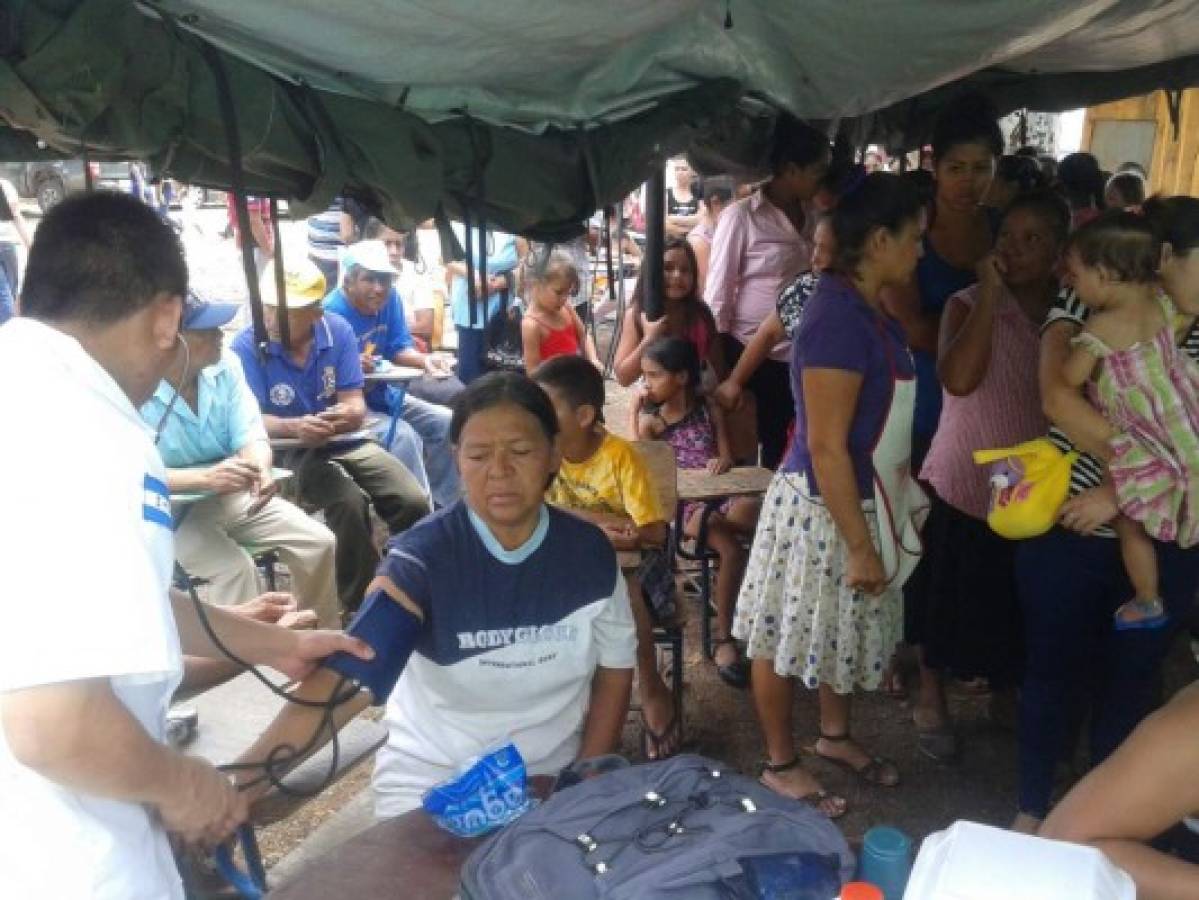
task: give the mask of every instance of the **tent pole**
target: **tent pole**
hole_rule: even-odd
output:
[[[612,216],[619,207],[605,206],[603,210],[602,225],[596,247],[598,269],[598,255],[601,242],[604,250],[604,262],[607,278],[606,302],[610,300],[616,309],[616,290],[613,257],[614,250],[613,243]],[[619,338],[620,316],[618,315],[613,326],[608,351],[605,355],[604,374],[606,378],[611,374],[616,344]],[[598,348],[599,319],[592,315],[592,334]]]
[[[279,317],[278,323],[281,341],[285,348],[290,348],[290,327],[287,312],[287,300],[286,296],[284,260],[277,199],[273,197],[269,201],[269,209],[274,247],[274,254],[271,264],[275,274],[275,282],[278,301],[278,307],[282,313]],[[326,291],[334,289],[326,285]]]
[[[643,260],[643,281],[642,304],[645,314],[650,321],[657,321],[664,313],[662,297],[665,200],[665,169],[660,165],[646,183],[646,242]]]
[[[609,259],[609,272],[613,271],[610,260],[614,251],[616,255],[615,273],[618,280],[615,288],[616,310],[614,323],[605,365],[605,378],[613,373],[615,355],[623,326],[626,301],[623,273],[624,269],[623,242],[625,234],[624,227],[624,205],[622,201],[611,208],[616,216],[615,250],[611,244],[612,233],[609,225],[607,252]],[[610,279],[609,288],[611,294],[613,287]]]

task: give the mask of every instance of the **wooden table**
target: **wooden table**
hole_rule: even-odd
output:
[[[335,435],[330,438],[323,444],[315,448],[304,448],[299,438],[291,437],[271,437],[269,441],[271,448],[283,450],[294,449],[321,449],[371,439],[375,433],[369,428],[364,428],[359,430]]]
[[[412,367],[390,364],[386,366],[364,374],[364,379],[367,384],[406,382],[418,379],[425,374],[424,370]]]
[[[459,838],[439,828],[423,810],[418,809],[375,825],[309,864],[286,883],[269,892],[271,900],[325,900],[342,897],[358,900],[389,900],[394,897],[409,900],[449,900],[457,896],[461,868],[470,854],[484,839]],[[530,778],[533,794],[543,798],[550,793],[554,779],[548,775]]]
[[[713,500],[736,496],[764,494],[767,489],[774,474],[771,470],[754,466],[735,467],[720,475],[711,475],[705,470],[680,469],[677,474],[678,495],[679,501],[696,501]]]

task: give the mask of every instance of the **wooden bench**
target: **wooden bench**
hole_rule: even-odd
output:
[[[677,504],[676,463],[673,449],[664,441],[635,441],[633,445],[644,461],[657,494],[659,502],[668,523],[673,519]],[[680,622],[654,626],[654,642],[661,655],[665,654],[670,662],[671,671],[670,682],[675,717],[681,732],[683,719],[683,629]],[[642,560],[642,553],[638,551],[622,551],[617,554],[622,573],[636,571]],[[667,552],[672,554],[672,542],[668,541]]]

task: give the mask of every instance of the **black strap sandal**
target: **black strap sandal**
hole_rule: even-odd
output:
[[[861,766],[855,766],[847,761],[818,752],[817,743],[804,749],[815,756],[836,766],[856,776],[866,783],[876,786],[889,788],[898,786],[900,780],[898,771],[894,762],[884,757],[878,756],[872,757],[869,762]],[[846,743],[852,740],[852,735],[848,732],[841,735],[830,735],[820,731],[820,739],[834,743]],[[894,775],[894,780],[887,780],[888,771]]]
[[[733,645],[738,651],[737,659],[732,663],[721,665],[716,665],[717,673],[721,680],[730,686],[739,689],[744,689],[748,687],[750,682],[750,667],[748,663],[741,655],[740,649],[735,638],[727,636],[712,640],[713,655],[715,656],[715,648],[724,645]]]
[[[822,789],[817,789],[805,795],[797,796],[776,792],[807,805],[831,820],[839,818],[847,812],[847,804],[843,797],[833,795]],[[781,774],[801,767],[801,758],[797,755],[787,762],[779,764],[772,764],[768,761],[762,764],[762,775],[769,774]],[[759,777],[759,781],[770,790],[775,790]]]

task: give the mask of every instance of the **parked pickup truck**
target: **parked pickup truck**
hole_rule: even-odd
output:
[[[85,190],[86,185],[83,161],[78,159],[26,162],[0,162],[0,176],[11,181],[22,198],[35,199],[43,213],[70,194]],[[116,190],[127,190],[129,185],[129,162],[101,162],[91,161],[87,164],[91,169],[93,181],[96,186]]]

